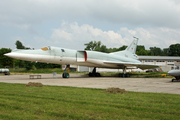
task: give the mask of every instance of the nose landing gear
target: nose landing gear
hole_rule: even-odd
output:
[[[65,67],[64,72],[62,75],[63,78],[69,78],[69,74],[70,70],[68,69],[70,69],[70,65],[66,65],[66,69]]]

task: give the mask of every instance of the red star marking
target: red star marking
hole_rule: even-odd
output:
[[[134,49],[132,48],[131,48],[132,50]]]
[[[135,43],[134,44],[135,46]]]

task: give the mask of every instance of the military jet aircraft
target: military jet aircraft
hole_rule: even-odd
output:
[[[63,73],[62,76],[64,78],[68,78],[70,73],[66,73],[66,70],[69,66],[70,64],[83,66],[94,67],[93,71],[89,73],[89,76],[100,76],[100,74],[96,72],[96,67],[103,68],[122,69],[123,69],[123,73],[118,74],[121,77],[129,77],[129,74],[126,74],[126,69],[129,68],[139,68],[144,70],[145,69],[150,69],[160,67],[157,65],[143,64],[138,60],[138,56],[135,54],[137,46],[138,40],[138,38],[134,37],[134,39],[132,43],[123,51],[116,52],[110,53],[104,53],[95,51],[75,50],[50,46],[41,48],[42,49],[34,50],[22,50],[18,49],[14,50],[10,53],[5,54],[5,55],[13,58],[22,60],[47,63],[62,64],[66,64],[66,68]]]
[[[177,79],[172,79],[172,83],[174,80],[178,80],[176,81],[180,80],[180,70],[179,70],[173,69],[175,70],[171,70],[167,73],[170,75],[176,78]]]
[[[2,68],[4,69],[0,69],[0,73],[4,73],[6,75],[10,75],[9,70],[10,69],[4,68],[6,69]]]

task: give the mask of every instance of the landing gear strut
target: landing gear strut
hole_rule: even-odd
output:
[[[119,73],[119,77],[124,77],[122,78],[126,77],[130,77],[130,74],[128,73],[126,73],[126,67],[124,67],[123,72],[124,73]]]
[[[69,71],[70,65],[66,65],[66,69],[65,67],[64,72],[62,75],[63,78],[69,78]]]
[[[89,73],[89,77],[100,77],[100,73],[97,73],[96,71],[96,67],[94,67],[93,71]]]

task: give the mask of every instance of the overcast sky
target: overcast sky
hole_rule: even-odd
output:
[[[37,49],[46,46],[54,46],[67,48],[81,50],[85,48],[84,44],[93,41],[100,41],[109,48],[120,47],[123,45],[129,45],[133,40],[133,35],[139,38],[138,45],[144,45],[148,49],[152,47],[168,48],[172,44],[180,43],[180,0],[0,0],[0,48],[8,48],[15,49],[15,41],[20,40],[24,46]]]

